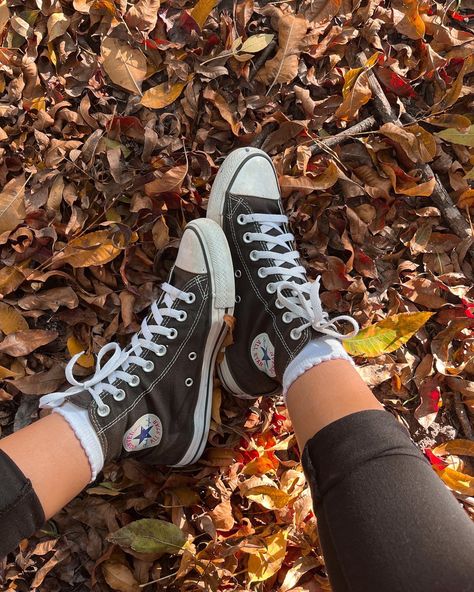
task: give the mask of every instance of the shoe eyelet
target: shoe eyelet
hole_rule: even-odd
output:
[[[294,340],[297,340],[301,338],[301,332],[297,329],[292,329],[290,333],[290,337]]]
[[[186,386],[189,387],[193,385],[193,379],[191,378],[186,378],[185,383]]]
[[[236,278],[241,278],[242,275],[241,270],[237,269],[234,274]]]
[[[188,356],[189,360],[193,361],[196,360],[197,356],[196,352],[190,352]]]
[[[241,301],[241,297],[238,295],[236,295],[235,300],[236,303],[240,303]]]
[[[143,367],[144,372],[148,373],[153,371],[155,367],[154,363],[152,360],[148,360],[144,366]]]
[[[282,316],[282,321],[287,324],[292,322],[293,318],[293,317],[290,312],[285,312]]]
[[[257,273],[259,278],[263,278],[262,279],[267,277],[267,274],[265,268],[261,267],[262,268],[259,268]]]
[[[132,375],[128,383],[131,387],[135,387],[139,385],[140,383],[140,378],[136,375]]]
[[[110,413],[110,407],[107,405],[102,405],[104,406],[99,406],[97,409],[97,414],[101,417],[107,417]]]
[[[248,244],[249,243],[251,242],[250,235],[250,233],[246,232],[243,236],[243,242]]]
[[[157,356],[164,356],[166,354],[167,350],[166,346],[160,344],[159,349],[156,353]]]
[[[184,311],[180,311],[179,314],[178,318],[177,316],[179,322],[184,322],[187,318],[187,313]]]
[[[246,219],[244,214],[239,214],[237,217],[237,222],[239,225],[243,225],[246,224]]]
[[[254,250],[250,252],[249,257],[251,261],[257,261],[257,255],[255,250]]]
[[[275,304],[276,308],[280,309],[280,310],[284,308],[284,306],[280,301],[278,298],[275,302]]]
[[[194,303],[196,299],[196,295],[192,292],[189,292],[187,296],[186,301],[189,305],[190,304]]]
[[[122,401],[125,399],[126,395],[125,391],[123,389],[119,389],[114,395],[113,393],[113,397],[115,401]]]
[[[173,340],[177,337],[178,333],[178,332],[175,328],[171,328],[173,329],[170,329],[170,333],[167,335],[168,339]]]
[[[276,288],[274,283],[269,283],[266,287],[266,289],[267,293],[272,294],[273,294],[276,292]]]

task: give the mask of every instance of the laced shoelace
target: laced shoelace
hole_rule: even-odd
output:
[[[340,339],[345,339],[356,335],[359,330],[359,325],[353,318],[347,315],[340,315],[330,319],[328,314],[322,308],[319,292],[320,288],[320,276],[313,282],[307,282],[305,268],[298,263],[299,255],[298,251],[293,250],[294,234],[285,231],[284,225],[289,223],[286,215],[258,214],[240,214],[237,219],[238,224],[243,226],[252,223],[258,223],[260,232],[246,232],[243,237],[244,243],[264,242],[268,250],[252,250],[249,255],[251,260],[255,261],[272,259],[273,265],[261,267],[257,271],[259,278],[265,278],[272,275],[279,275],[282,279],[267,283],[267,290],[270,294],[277,293],[276,306],[281,309],[287,309],[282,316],[283,322],[289,323],[298,318],[304,321],[298,328],[293,329],[290,333],[291,338],[297,340],[306,328],[311,327],[321,333]],[[352,327],[352,331],[347,334],[340,333],[337,328],[336,323],[348,322]],[[294,282],[299,279],[302,283]],[[283,247],[279,251],[276,247]]]
[[[179,332],[174,328],[161,326],[165,317],[170,317],[182,322],[187,318],[187,314],[184,310],[172,309],[174,301],[178,299],[190,305],[195,299],[195,293],[182,291],[165,282],[161,287],[165,293],[159,309],[156,300],[151,306],[150,315],[143,320],[140,331],[133,336],[130,344],[123,350],[116,341],[103,346],[97,356],[96,370],[94,374],[82,382],[75,378],[73,370],[76,362],[84,352],[74,355],[68,363],[65,370],[65,374],[68,381],[72,386],[65,391],[52,393],[41,398],[40,407],[45,408],[53,408],[61,405],[67,397],[84,391],[88,391],[98,406],[98,414],[103,417],[107,416],[110,412],[110,408],[102,401],[101,392],[111,393],[115,400],[120,401],[124,399],[126,395],[125,391],[112,384],[119,378],[131,386],[138,386],[140,380],[138,376],[126,371],[132,363],[141,368],[146,372],[151,372],[154,368],[154,362],[143,358],[142,354],[147,350],[152,352],[159,356],[165,355],[167,350],[165,345],[158,344],[153,341],[154,335],[161,335],[174,340]],[[103,357],[110,352],[113,352],[110,358],[102,365]]]

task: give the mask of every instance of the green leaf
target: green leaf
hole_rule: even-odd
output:
[[[108,536],[108,540],[113,543],[125,549],[130,549],[138,553],[152,554],[157,553],[177,553],[185,543],[186,539],[185,535],[178,527],[171,523],[157,519],[142,519],[131,523]]]
[[[344,340],[344,344],[346,351],[352,355],[368,357],[374,357],[394,351],[407,342],[428,320],[435,313],[427,312],[417,312],[415,313],[402,313],[394,315],[374,324],[359,332],[357,336]]]
[[[247,39],[239,49],[239,51],[251,53],[256,53],[262,50],[270,44],[274,37],[274,35],[270,34],[258,34],[252,36]]]
[[[449,128],[435,134],[442,139],[446,141],[465,146],[474,147],[474,127],[472,124],[464,133],[454,128]]]

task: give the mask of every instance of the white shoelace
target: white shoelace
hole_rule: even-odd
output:
[[[145,350],[153,351],[157,356],[164,356],[167,350],[166,346],[156,344],[153,340],[154,335],[161,335],[174,340],[178,334],[177,329],[161,326],[165,317],[171,317],[183,322],[188,315],[185,311],[172,308],[174,301],[177,299],[189,304],[195,301],[195,295],[191,292],[184,292],[164,282],[161,287],[165,294],[160,307],[155,301],[151,306],[151,323],[145,318],[141,325],[141,330],[133,336],[131,342],[126,348],[122,349],[117,342],[113,342],[102,347],[97,357],[96,372],[82,383],[74,377],[74,365],[84,352],[74,355],[68,363],[65,370],[65,374],[68,381],[72,386],[65,391],[52,393],[41,398],[40,407],[45,408],[53,408],[61,405],[67,397],[88,390],[98,407],[98,415],[105,416],[109,414],[110,408],[101,399],[100,392],[108,392],[118,401],[123,400],[126,395],[125,391],[112,384],[119,378],[132,386],[138,386],[140,380],[138,376],[127,372],[127,368],[132,364],[139,366],[146,372],[151,372],[154,368],[154,362],[141,357]],[[113,351],[112,355],[102,367],[102,360],[105,355]]]
[[[345,339],[356,335],[359,330],[359,325],[353,318],[347,315],[340,315],[329,320],[329,315],[323,310],[319,294],[320,288],[320,276],[313,282],[296,283],[294,279],[305,280],[306,276],[304,267],[298,264],[299,253],[292,248],[294,238],[293,234],[285,231],[283,225],[289,223],[286,215],[256,214],[240,215],[237,220],[240,226],[256,222],[259,226],[260,232],[245,232],[244,237],[244,243],[262,242],[266,244],[267,250],[254,250],[250,252],[250,260],[255,261],[273,259],[273,265],[259,268],[258,273],[259,277],[264,278],[271,275],[280,275],[283,279],[269,283],[266,290],[270,293],[277,293],[276,306],[281,309],[287,309],[282,316],[283,322],[288,323],[299,317],[305,322],[297,328],[292,330],[290,334],[293,339],[299,339],[306,328],[311,327],[321,333],[340,339]],[[353,330],[347,334],[343,334],[338,331],[336,326],[337,322],[346,322],[352,325]],[[282,247],[287,250],[283,252],[275,251],[276,246]],[[282,293],[287,290],[291,292],[289,296]]]

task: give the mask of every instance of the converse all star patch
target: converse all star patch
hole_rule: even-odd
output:
[[[123,438],[123,447],[127,452],[131,452],[153,447],[158,445],[162,438],[162,424],[158,416],[149,413],[140,417],[126,433]]]
[[[256,366],[263,372],[273,378],[276,376],[274,362],[275,348],[267,333],[261,333],[254,338],[251,347],[251,356]]]

